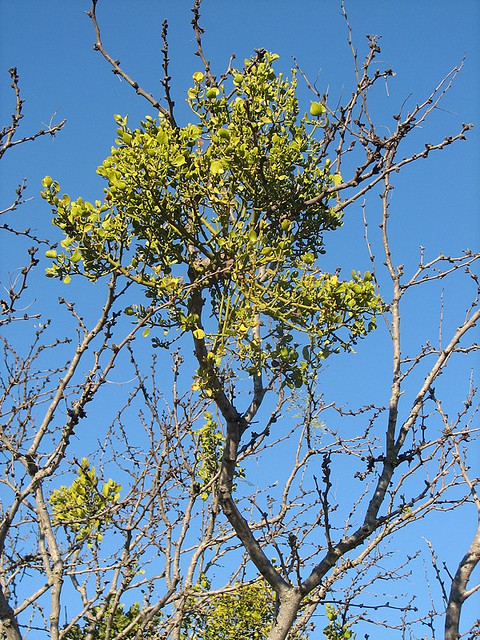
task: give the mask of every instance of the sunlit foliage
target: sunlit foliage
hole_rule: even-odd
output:
[[[44,196],[54,208],[53,223],[64,232],[60,251],[51,250],[46,254],[54,260],[46,275],[60,277],[68,283],[74,274],[82,274],[94,281],[112,272],[138,284],[151,303],[160,309],[148,323],[156,329],[155,344],[167,346],[181,332],[191,332],[204,351],[195,384],[207,395],[213,395],[226,358],[234,354],[237,366],[256,377],[265,369],[281,371],[284,384],[300,387],[324,357],[350,347],[375,326],[375,313],[381,308],[370,273],[355,273],[346,281],[322,271],[318,261],[325,250],[323,234],[342,225],[342,212],[335,208],[335,189],[341,179],[324,156],[322,134],[326,121],[321,103],[311,104],[310,115],[300,116],[294,72],[290,80],[274,72],[272,65],[278,56],[261,51],[240,70],[233,69],[218,87],[211,86],[203,73],[195,73],[187,96],[194,122],[178,128],[166,117],[146,118],[139,129],[129,129],[126,117],[117,116],[117,144],[97,172],[107,180],[104,201],[89,202],[60,195],[60,185],[47,176],[44,180]],[[141,317],[146,311],[138,294],[125,313]]]

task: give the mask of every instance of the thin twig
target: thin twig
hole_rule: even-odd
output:
[[[96,15],[96,6],[99,0],[92,0],[92,5],[90,10],[85,12],[87,16],[91,19],[94,27],[96,39],[93,48],[101,53],[103,56],[112,67],[112,72],[123,79],[135,90],[137,94],[144,98],[168,120],[172,125],[176,129],[176,124],[170,111],[161,105],[151,94],[146,91],[121,68],[119,60],[112,57],[105,49],[102,43],[99,24]]]

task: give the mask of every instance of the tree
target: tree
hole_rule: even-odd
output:
[[[159,114],[130,129],[126,116],[116,116],[117,138],[111,154],[98,169],[107,187],[95,202],[62,194],[54,176],[44,177],[42,196],[51,204],[57,235],[49,239],[47,275],[88,292],[101,288],[105,296],[97,311],[80,312],[81,301],[60,300],[73,331],[61,339],[42,318],[18,313],[37,260],[35,252],[3,305],[2,439],[5,470],[1,541],[2,561],[0,613],[4,638],[19,640],[25,627],[52,638],[228,638],[246,628],[250,637],[305,638],[315,627],[315,616],[326,607],[325,637],[348,638],[370,611],[397,609],[390,602],[371,604],[366,593],[372,584],[402,578],[403,563],[390,563],[384,542],[426,516],[478,502],[477,481],[470,475],[467,458],[476,445],[474,384],[454,418],[443,409],[440,383],[457,355],[470,356],[479,348],[469,337],[479,317],[477,254],[429,257],[422,249],[418,266],[409,271],[393,262],[389,225],[393,177],[406,166],[463,139],[470,127],[403,157],[401,144],[425,124],[458,73],[458,67],[413,111],[395,116],[396,129],[381,135],[370,114],[371,90],[393,72],[375,68],[379,42],[372,36],[361,68],[353,48],[357,84],[346,103],[337,107],[309,83],[313,98],[304,110],[297,99],[297,67],[289,79],[275,71],[276,55],[260,49],[238,69],[232,62],[217,79],[204,55],[198,1],[193,8],[193,24],[202,71],[195,70],[188,94],[192,124],[177,124],[170,82],[166,24],[163,31],[164,105],[136,84],[102,45],[94,0],[89,12],[96,34],[95,47]],[[347,367],[355,344],[374,330],[381,318],[392,344],[392,391],[383,406],[371,401],[353,410],[320,395],[325,363],[345,357]],[[437,346],[425,341],[416,351],[403,346],[399,317],[408,313],[411,292],[462,276],[473,286],[466,314]],[[324,268],[325,233],[341,230],[344,211],[369,193],[380,195],[380,238],[371,233],[365,211],[365,234],[372,270],[345,278]],[[480,555],[477,535],[448,588],[433,551],[433,565],[445,597],[445,638],[458,638],[461,607],[476,590],[467,586]],[[436,615],[407,600],[393,626],[404,629],[416,622],[435,630]],[[100,416],[106,394],[116,411],[83,456],[82,428]],[[115,365],[125,371],[128,382],[117,391],[108,383]],[[271,482],[257,476],[257,463],[276,472]],[[337,484],[348,476],[348,492]],[[24,323],[19,345],[18,323]],[[332,413],[343,421],[337,428]]]

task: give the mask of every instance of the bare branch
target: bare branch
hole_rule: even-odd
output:
[[[466,553],[463,557],[459,564],[451,585],[446,612],[445,621],[445,640],[457,640],[461,637],[460,630],[460,617],[463,605],[467,598],[480,589],[480,584],[467,589],[468,583],[475,568],[480,563],[480,498],[477,491],[478,479],[472,480],[469,476],[468,470],[459,449],[458,441],[454,443],[455,451],[454,456],[463,477],[471,493],[471,498],[477,510],[477,527],[472,541]]]
[[[203,64],[207,78],[208,86],[216,86],[216,80],[211,71],[210,63],[205,56],[203,51],[202,36],[204,31],[200,26],[200,8],[202,0],[195,0],[193,8],[192,7],[193,18],[191,22],[195,35],[197,46],[196,54],[201,60]]]
[[[14,139],[20,125],[20,122],[23,117],[22,109],[24,100],[20,97],[19,78],[16,67],[9,69],[10,76],[12,80],[11,86],[15,94],[15,110],[11,117],[11,125],[3,127],[0,131],[0,159],[8,149],[26,142],[35,140],[42,136],[49,135],[53,137],[65,125],[66,119],[57,125],[51,125],[46,128],[40,130],[34,134],[18,139]]]
[[[151,94],[147,92],[121,68],[120,61],[113,58],[105,49],[102,43],[99,25],[96,14],[96,8],[99,0],[92,0],[91,9],[85,13],[92,21],[94,27],[96,39],[93,48],[101,53],[102,55],[112,67],[112,72],[124,80],[135,90],[137,94],[145,99],[171,123],[172,127],[176,128],[176,124],[172,113],[158,102]]]

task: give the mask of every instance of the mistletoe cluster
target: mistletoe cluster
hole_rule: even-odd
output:
[[[66,530],[74,533],[77,541],[87,541],[87,545],[91,547],[94,541],[99,542],[103,537],[102,531],[111,523],[110,508],[119,502],[121,486],[110,478],[100,489],[95,467],[91,466],[87,458],[83,458],[80,464],[78,474],[69,487],[63,485],[51,493],[50,500],[53,510],[53,521],[64,526]]]
[[[266,369],[280,371],[287,385],[301,387],[313,364],[341,349],[347,349],[375,326],[375,314],[382,304],[376,296],[371,274],[354,273],[348,282],[322,271],[318,260],[324,252],[323,232],[340,227],[343,214],[331,205],[332,187],[342,181],[339,174],[332,173],[329,160],[324,158],[322,133],[326,122],[324,105],[314,102],[309,114],[300,118],[295,73],[289,81],[271,67],[278,56],[263,51],[245,62],[244,70],[232,69],[217,87],[200,71],[193,75],[194,86],[187,93],[194,122],[180,128],[162,115],[157,119],[147,116],[139,129],[129,129],[126,117],[116,116],[118,137],[110,155],[97,170],[107,181],[103,200],[92,203],[59,195],[60,186],[49,177],[45,177],[43,197],[54,207],[54,224],[64,232],[60,253],[52,249],[46,254],[54,259],[46,274],[69,281],[73,274],[81,274],[94,281],[112,272],[138,284],[153,305],[164,308],[150,320],[152,326],[161,327],[165,338],[176,332],[191,332],[204,357],[195,383],[208,394],[227,357],[233,354],[242,368],[254,376]],[[138,297],[125,312],[141,316],[145,310]]]

